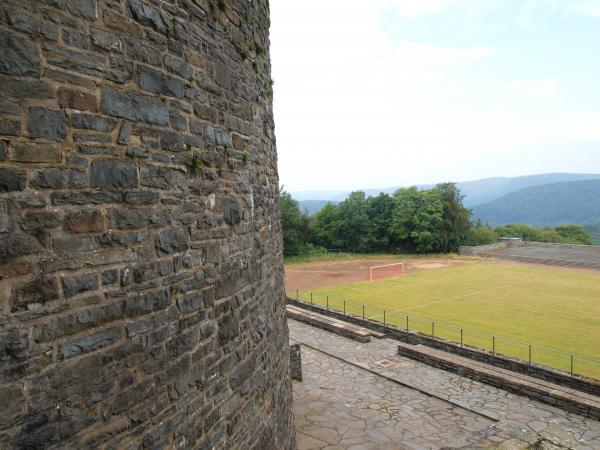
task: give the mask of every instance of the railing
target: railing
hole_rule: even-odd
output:
[[[518,359],[529,365],[537,364],[557,369],[567,373],[572,377],[577,374],[596,379],[600,379],[600,360],[574,353],[567,352],[534,344],[520,340],[454,325],[449,323],[399,311],[390,311],[354,301],[319,295],[309,292],[300,293],[297,289],[294,297],[298,301],[365,321],[377,321],[385,327],[393,327],[401,330],[451,341],[463,348],[473,348],[485,350],[495,356],[506,356]]]

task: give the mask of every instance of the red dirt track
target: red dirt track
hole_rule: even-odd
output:
[[[370,257],[364,257],[355,259],[345,259],[304,263],[287,265],[285,271],[286,292],[291,293],[297,289],[301,290],[314,289],[337,285],[344,285],[369,280],[369,267],[391,264],[400,262],[404,263],[404,273],[411,273],[465,263],[465,260],[445,258],[422,258],[406,257],[402,258]],[[391,277],[397,275],[390,273]],[[383,278],[379,275],[378,279]]]

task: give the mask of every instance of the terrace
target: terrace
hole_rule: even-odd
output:
[[[572,448],[586,450],[600,447],[600,422],[509,392],[505,390],[398,355],[398,341],[391,339],[373,339],[367,343],[360,343],[295,320],[289,320],[290,342],[301,345],[303,362],[303,382],[294,382],[294,408],[298,445],[298,449],[353,448],[367,449],[386,448],[408,449],[425,448]]]

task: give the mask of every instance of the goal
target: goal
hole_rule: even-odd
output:
[[[369,268],[369,281],[371,281],[398,276],[404,274],[404,263],[394,263],[390,264],[374,266]]]

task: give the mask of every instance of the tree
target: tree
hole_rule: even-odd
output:
[[[338,206],[338,227],[337,231],[340,238],[343,242],[343,248],[355,251],[364,252],[370,250],[371,234],[370,222],[368,214],[368,207],[365,193],[358,191],[350,194],[347,199],[341,202]]]
[[[464,242],[465,245],[472,246],[486,245],[495,243],[497,240],[497,235],[492,228],[487,225],[483,225],[480,220],[477,220],[472,226]]]
[[[565,225],[561,225],[554,228],[557,233],[563,238],[565,243],[578,244],[589,245],[593,245],[592,235],[583,227],[579,225],[571,224],[567,224]]]
[[[392,214],[391,237],[394,243],[405,250],[421,253],[455,252],[467,237],[471,226],[469,219],[470,211],[462,205],[463,196],[454,183],[443,183],[430,190],[420,190],[416,188],[400,189],[394,194],[395,207]]]
[[[370,221],[368,213],[369,207],[366,196],[364,192],[352,192],[349,197],[338,205],[328,204],[314,215],[313,228],[317,243],[326,247],[353,251],[364,252],[370,250],[372,241]]]
[[[283,245],[284,255],[289,256],[299,254],[310,238],[309,233],[309,228],[308,217],[301,213],[298,202],[292,198],[290,194],[286,192],[282,188],[280,191],[280,197],[279,199],[281,214],[283,237]]]
[[[370,225],[370,239],[371,237],[370,248],[377,250],[389,250],[391,245],[390,227],[391,229],[393,211],[395,206],[393,198],[387,194],[381,193],[377,196],[367,198],[367,214]]]
[[[440,194],[433,190],[426,190],[420,191],[414,188],[400,189],[394,194],[395,206],[392,217],[391,236],[397,246],[405,250],[420,253],[430,253],[442,251],[441,238],[441,231],[443,224],[443,205]]]
[[[460,191],[454,183],[443,183],[437,185],[434,189],[439,195],[443,205],[442,222],[442,226],[440,231],[441,249],[444,252],[456,252],[461,244],[467,236],[471,227],[470,221],[471,211],[463,206],[462,202],[464,197]]]
[[[496,234],[500,237],[517,237],[527,241],[537,242],[558,243],[566,243],[588,245],[592,245],[593,243],[591,236],[582,226],[570,224],[566,225],[560,225],[553,228],[550,227],[538,229],[525,224],[511,224],[495,228]]]
[[[316,213],[313,219],[313,231],[316,243],[327,248],[344,248],[344,244],[339,235],[339,211],[337,206],[330,203],[328,203]]]
[[[498,237],[507,237],[520,238],[524,240],[531,241],[535,241],[539,238],[538,234],[538,230],[526,224],[510,224],[504,226],[496,227],[495,231]]]

